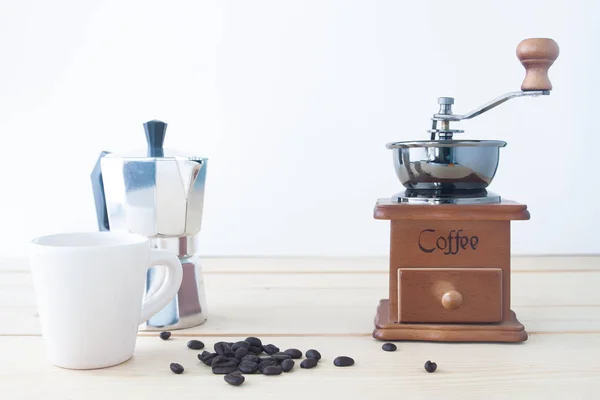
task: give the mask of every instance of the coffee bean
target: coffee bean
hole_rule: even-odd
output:
[[[241,359],[248,354],[248,349],[243,347],[240,347],[235,351],[234,356],[237,359]]]
[[[226,357],[215,362],[218,356],[212,361],[211,366],[225,366],[232,365],[237,367],[240,363],[240,360],[236,359],[232,357]]]
[[[213,374],[228,374],[236,371],[238,366],[234,365],[224,365],[222,366],[216,366],[212,367],[212,370]]]
[[[202,349],[205,347],[204,343],[198,340],[191,340],[187,342],[187,347],[191,349],[198,350]]]
[[[245,339],[245,343],[246,342],[251,346],[258,347],[262,347],[262,342],[259,338],[255,337],[249,337]]]
[[[301,362],[300,366],[305,369],[309,369],[314,367],[318,364],[318,360],[317,360],[313,358],[307,358]]]
[[[197,356],[199,360],[203,362],[205,365],[210,366],[211,366],[212,361],[217,355],[217,353],[211,353],[207,351],[203,351],[202,353]]]
[[[291,359],[292,358],[290,355],[280,352],[279,352],[272,355],[271,354],[271,358],[275,360],[280,363],[285,360],[287,359]]]
[[[262,346],[258,347],[254,346],[250,346],[248,349],[250,353],[257,355],[259,355],[263,353],[263,351]]]
[[[228,357],[227,357],[223,355],[217,355],[217,356],[213,358],[211,362],[211,366],[213,366],[227,362],[229,360]]]
[[[431,373],[435,372],[437,368],[437,364],[428,360],[425,364],[424,367],[427,372]]]
[[[224,354],[226,355],[224,356],[231,358],[235,358],[235,352],[230,350]]]
[[[245,377],[238,372],[240,371],[236,371],[231,373],[224,376],[224,380],[229,384],[235,386],[239,386],[244,383],[245,379]]]
[[[221,342],[216,342],[213,347],[215,352],[220,355],[225,355],[225,353],[231,351],[231,349],[228,343],[220,341]]]
[[[278,362],[274,360],[270,359],[271,360],[265,360],[258,364],[258,370],[261,372],[263,372],[266,367],[273,366],[278,366]]]
[[[321,359],[321,355],[317,350],[313,349],[310,349],[306,351],[306,358],[315,358],[313,359],[319,360]]]
[[[249,354],[245,356],[244,356],[241,361],[244,362],[250,362],[258,364],[259,363],[263,360],[262,359],[255,355]]]
[[[238,368],[242,373],[247,374],[253,374],[257,372],[259,368],[259,364],[255,363],[248,362],[242,361]]]
[[[288,372],[294,368],[295,362],[294,363],[293,359],[287,359],[282,361],[281,365],[280,365],[283,372]]]
[[[216,367],[227,367],[232,366],[235,370],[239,364],[239,360],[238,360],[234,358],[229,358],[225,356],[216,356],[212,361],[211,365],[213,368]]]
[[[302,353],[301,351],[297,349],[292,348],[284,351],[284,353],[288,355],[293,359],[299,359],[302,357]]]
[[[344,367],[351,366],[354,364],[354,360],[350,357],[344,356],[340,356],[334,359],[334,365],[340,367]]]
[[[282,373],[282,369],[280,366],[276,365],[268,366],[263,369],[262,372],[265,375],[279,375]]]
[[[395,351],[397,350],[397,346],[395,344],[391,343],[385,343],[382,345],[382,349],[385,351],[392,352],[390,351]]]
[[[231,350],[231,346],[226,342],[218,342],[214,344],[214,349],[217,354],[227,356],[233,356],[234,354]]]
[[[171,371],[176,374],[182,374],[184,371],[184,367],[181,365],[177,363],[171,363],[170,366]]]
[[[240,348],[244,348],[248,349],[250,346],[251,345],[244,341],[238,341],[231,346],[231,350],[234,352]]]
[[[272,344],[268,344],[262,346],[263,351],[268,354],[271,355],[279,352],[280,350],[278,347]]]
[[[159,337],[163,340],[168,340],[170,338],[171,334],[171,332],[165,331],[164,332],[160,332]]]

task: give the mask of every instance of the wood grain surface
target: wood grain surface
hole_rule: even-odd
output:
[[[372,338],[373,318],[379,299],[386,297],[388,290],[388,258],[209,258],[203,262],[208,303],[208,321],[201,326],[173,333],[170,341],[161,341],[154,332],[140,332],[134,358],[117,367],[93,371],[70,371],[51,366],[45,361],[31,278],[24,260],[0,260],[0,398],[5,399],[238,399],[280,399],[333,398],[362,399],[377,396],[408,398],[427,395],[446,398],[566,399],[597,398],[600,389],[600,257],[513,257],[512,262],[512,307],[531,336],[522,344],[398,342],[398,351],[389,353],[381,350],[382,343]],[[221,339],[233,340],[255,334],[283,348],[319,349],[325,358],[312,370],[296,368],[292,373],[276,377],[250,376],[242,387],[231,387],[196,360],[196,352],[186,348],[185,343],[191,338],[199,338],[209,346]],[[357,364],[348,368],[335,368],[331,362],[338,354],[354,357]],[[180,362],[187,370],[182,376],[169,372],[169,362]],[[432,374],[424,372],[423,365],[428,359],[437,362],[439,370]]]

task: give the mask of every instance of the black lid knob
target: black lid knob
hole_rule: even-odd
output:
[[[163,157],[164,155],[163,145],[167,127],[167,123],[157,120],[152,120],[144,123],[144,127],[147,141],[148,149],[147,153],[149,157]]]

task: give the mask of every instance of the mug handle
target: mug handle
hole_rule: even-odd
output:
[[[166,267],[167,271],[166,277],[158,289],[143,302],[140,319],[139,324],[143,324],[149,319],[165,307],[176,295],[181,285],[183,274],[181,262],[178,257],[165,251],[154,249],[150,249],[149,262],[148,269],[158,265],[162,265]]]

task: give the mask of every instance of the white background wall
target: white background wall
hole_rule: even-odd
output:
[[[513,249],[515,254],[598,253],[598,166],[600,142],[597,123],[600,53],[600,1],[351,1],[347,0],[281,1],[155,1],[1,0],[0,5],[0,130],[1,138],[0,255],[24,256],[27,241],[38,235],[63,231],[97,229],[89,173],[101,149],[119,152],[146,147],[142,123],[154,117],[170,123],[165,146],[210,157],[201,253],[215,255],[386,255],[388,248],[389,223],[371,218],[375,199],[389,196],[402,189],[392,169],[392,156],[385,142],[426,138],[438,95],[456,97],[455,112],[465,112],[505,92],[519,89],[524,73],[514,53],[518,42],[525,37],[553,37],[562,51],[550,74],[555,89],[550,97],[513,100],[476,119],[461,124],[467,139],[505,139],[499,170],[490,189],[529,206],[532,220],[513,223]]]

